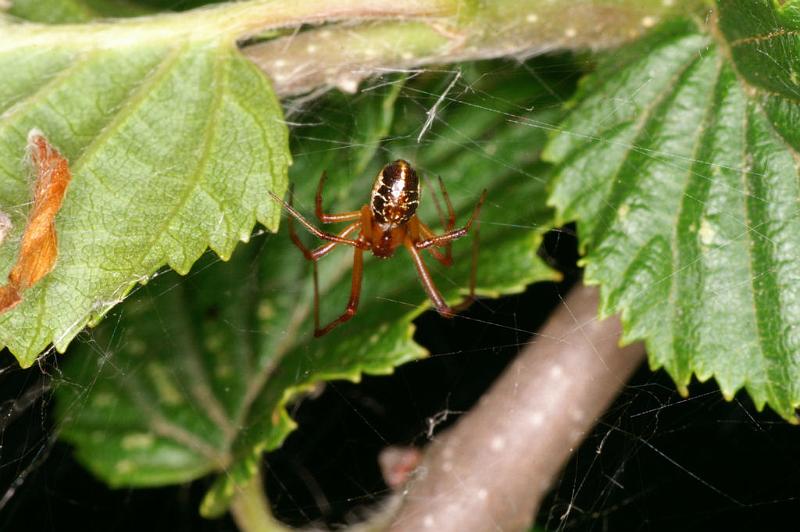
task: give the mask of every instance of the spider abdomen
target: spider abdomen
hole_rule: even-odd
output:
[[[406,224],[415,213],[419,203],[420,187],[419,179],[414,169],[405,160],[399,159],[385,166],[377,177],[372,192],[370,204],[374,219],[378,224],[390,226]]]

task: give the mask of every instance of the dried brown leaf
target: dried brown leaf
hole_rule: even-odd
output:
[[[33,206],[23,235],[18,258],[8,277],[8,284],[0,288],[0,313],[9,310],[21,301],[23,291],[32,286],[52,270],[57,259],[57,238],[54,220],[61,206],[71,175],[67,160],[47,140],[39,130],[32,130],[28,136],[28,148],[30,159],[36,175],[33,194]]]

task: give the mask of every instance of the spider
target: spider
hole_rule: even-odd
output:
[[[334,214],[324,213],[322,205],[322,194],[327,175],[323,172],[318,185],[315,203],[315,215],[324,224],[346,222],[353,222],[337,234],[320,230],[294,209],[291,203],[287,203],[270,191],[271,196],[285,208],[290,215],[288,222],[290,238],[308,260],[313,263],[314,277],[314,303],[315,337],[323,336],[355,315],[358,306],[361,289],[364,251],[370,251],[378,258],[389,259],[400,245],[404,246],[411,255],[424,290],[440,315],[450,318],[471,304],[474,298],[477,245],[473,248],[472,271],[469,297],[460,305],[452,307],[447,304],[431,278],[420,252],[427,249],[437,261],[446,266],[452,265],[451,242],[467,234],[478,216],[488,191],[484,189],[466,225],[455,230],[455,213],[441,177],[439,183],[448,213],[445,233],[437,235],[415,215],[420,195],[420,181],[416,172],[407,161],[399,159],[383,167],[376,177],[369,202],[356,211]],[[354,250],[351,291],[344,314],[320,328],[317,262],[340,244],[352,246]],[[313,250],[306,247],[300,240],[294,228],[293,219],[298,220],[312,235],[329,242]],[[437,208],[444,226],[444,217],[437,201]],[[357,231],[359,235],[354,239],[348,237]]]

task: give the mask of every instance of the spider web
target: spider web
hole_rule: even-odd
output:
[[[690,397],[681,399],[667,375],[642,368],[573,456],[543,504],[536,523],[544,530],[650,530],[777,529],[796,514],[800,464],[795,454],[800,437],[796,430],[769,412],[757,413],[745,395],[730,403],[723,401],[713,383],[692,385]],[[416,340],[432,352],[428,359],[400,367],[392,377],[366,377],[361,384],[331,382],[317,396],[296,403],[291,414],[300,424],[281,449],[264,457],[267,491],[277,516],[289,524],[338,526],[364,518],[392,494],[379,475],[378,454],[389,445],[420,446],[435,438],[473,404],[520,349],[527,344],[553,309],[565,303],[566,293],[579,277],[574,229],[570,226],[549,232],[540,254],[566,276],[562,283],[533,285],[524,294],[480,302],[466,313],[448,322],[429,312],[417,318]],[[60,358],[49,352],[32,372],[20,370],[9,356],[0,372],[0,529],[62,530],[76,528],[106,530],[231,530],[230,518],[208,521],[198,518],[197,508],[208,481],[161,489],[111,490],[91,477],[71,456],[71,448],[58,441],[58,429],[52,417],[51,380],[60,374]],[[443,81],[440,92],[427,92],[404,86],[399,97],[402,104],[430,110],[415,139],[389,139],[413,144],[420,153],[435,142],[438,134],[454,127],[443,118],[442,109],[462,104],[474,89],[455,68],[437,71]],[[569,75],[575,67],[572,59],[546,58],[525,63],[501,62],[494,68]],[[90,329],[80,339],[113,365],[114,344],[101,344]],[[420,69],[369,82],[363,90],[373,89],[382,83],[404,83],[432,70]],[[303,128],[295,122],[308,102],[291,102],[287,108],[294,135],[303,136]],[[352,150],[360,147],[360,138],[344,137],[329,150]],[[486,150],[463,130],[464,150]],[[564,84],[548,82],[549,91],[560,100],[566,97]],[[124,315],[117,309],[106,319],[124,328]],[[250,245],[262,246],[269,236],[257,233]],[[533,128],[556,129],[559,123],[529,124]],[[385,305],[408,305],[404,301],[382,298]],[[473,190],[451,190],[452,195],[471,195]],[[510,164],[486,152],[496,165]],[[509,231],[528,231],[530,227],[508,227]],[[502,107],[488,98],[487,109]],[[447,271],[435,271],[446,280]],[[80,400],[69,408],[81,409]]]

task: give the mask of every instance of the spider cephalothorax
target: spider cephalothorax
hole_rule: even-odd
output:
[[[427,249],[435,259],[447,266],[452,265],[451,242],[467,234],[478,215],[486,194],[484,190],[466,226],[454,230],[455,214],[443,182],[438,180],[448,212],[445,234],[435,235],[429,227],[419,220],[416,214],[420,196],[420,183],[417,173],[405,160],[396,160],[383,168],[376,178],[369,204],[365,204],[360,210],[336,214],[325,214],[322,208],[322,192],[326,174],[321,176],[316,195],[316,214],[321,223],[352,222],[337,235],[322,231],[305,219],[298,211],[271,192],[274,199],[282,203],[290,214],[289,223],[290,236],[295,244],[314,265],[314,295],[315,336],[322,336],[354,315],[359,302],[363,265],[363,251],[368,250],[379,258],[389,258],[399,246],[403,245],[411,255],[424,289],[439,314],[448,317],[469,305],[474,297],[476,253],[473,253],[473,264],[469,298],[459,307],[449,307],[434,284],[419,251]],[[319,298],[316,262],[331,251],[339,243],[354,247],[352,282],[350,298],[344,313],[324,327],[319,326]],[[305,248],[294,230],[292,219],[296,219],[314,235],[329,242],[313,250]],[[354,240],[347,237],[357,231],[359,235]],[[445,225],[444,217],[440,212],[440,217]]]

